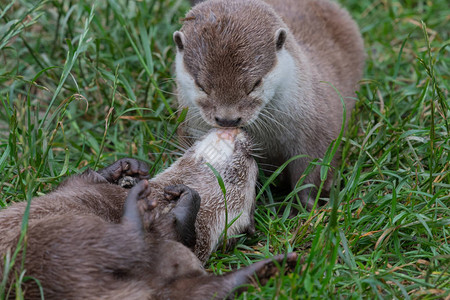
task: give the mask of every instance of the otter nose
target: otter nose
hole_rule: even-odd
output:
[[[240,124],[241,120],[241,118],[231,119],[224,119],[216,117],[215,116],[215,120],[217,124],[218,125],[222,127],[236,127]]]

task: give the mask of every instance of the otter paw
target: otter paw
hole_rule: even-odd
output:
[[[139,204],[138,200],[143,199],[147,199],[151,193],[151,189],[148,180],[142,180],[130,190],[125,201],[123,220],[131,224],[135,224],[137,228],[142,229],[142,223],[139,210]],[[156,206],[156,202],[152,204],[153,208]]]
[[[128,194],[128,197],[126,197],[132,199],[135,201],[137,201],[141,199],[146,199],[151,193],[151,188],[148,182],[149,181],[144,180],[132,188]]]
[[[145,194],[145,197],[141,197],[139,203],[138,201],[138,206],[139,212],[142,217],[143,225],[143,227],[148,229],[151,226],[155,219],[159,217],[159,211],[154,209],[157,206],[158,202],[158,197],[153,194],[149,190],[149,192]],[[150,190],[150,184],[148,188]]]
[[[269,259],[262,261],[255,271],[255,274],[261,284],[261,285],[265,285],[270,278],[278,274],[280,270],[278,268],[282,265],[284,260],[286,260],[286,266],[285,270],[289,270],[290,271],[294,269],[297,263],[298,257],[296,253],[293,252],[286,255],[283,254],[277,255]]]
[[[148,174],[149,170],[148,166],[145,162],[130,158],[124,158],[115,162],[106,168],[102,169],[97,172],[102,176],[109,182],[115,184],[119,184],[125,188],[129,188],[133,186],[138,182],[143,179],[147,179],[151,176]]]
[[[186,202],[194,202],[199,204],[200,200],[200,197],[196,190],[193,189],[183,184],[177,184],[179,185],[168,186],[164,188],[164,196],[167,200],[171,201]]]
[[[164,189],[165,198],[170,201],[177,201],[177,202],[172,212],[175,217],[175,226],[179,241],[189,248],[194,248],[196,241],[195,222],[200,206],[200,196],[196,191],[184,185],[177,185],[175,186],[169,186]]]
[[[164,196],[167,200],[172,201],[177,201],[176,205],[173,211],[177,218],[178,219],[186,219],[188,215],[194,215],[196,216],[200,207],[200,197],[197,191],[183,184],[177,185],[164,187]]]

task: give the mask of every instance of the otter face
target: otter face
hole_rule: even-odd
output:
[[[176,72],[179,102],[181,106],[188,107],[195,113],[199,113],[204,121],[209,125],[215,127],[242,127],[250,124],[257,119],[261,111],[280,91],[286,82],[294,80],[292,72],[295,67],[294,60],[285,48],[287,33],[286,29],[267,25],[273,23],[273,16],[267,11],[260,7],[255,8],[244,1],[238,5],[231,4],[226,7],[215,7],[221,3],[212,3],[203,11],[203,3],[195,7],[187,16],[182,29],[174,33],[174,41],[177,45],[176,66]],[[245,18],[241,17],[252,15],[254,9],[259,9],[258,15],[262,18]],[[235,13],[241,10],[249,10],[248,13]]]

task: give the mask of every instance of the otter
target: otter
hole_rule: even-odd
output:
[[[255,188],[258,168],[254,159],[251,155],[252,145],[248,136],[242,129],[212,129],[202,140],[195,143],[187,152],[165,171],[149,181],[153,190],[152,195],[165,204],[160,205],[161,215],[172,205],[163,196],[165,185],[184,184],[197,191],[202,199],[200,208],[195,226],[196,240],[193,251],[204,264],[211,254],[217,247],[228,222],[231,226],[227,229],[227,234],[231,236],[243,233],[254,234]],[[208,163],[219,173],[224,183],[225,189],[225,195],[219,185],[218,181]]]
[[[197,142],[180,158],[170,167],[149,181],[153,192],[150,196],[161,203],[156,210],[158,214],[163,215],[172,209],[174,204],[167,195],[165,186],[181,184],[186,185],[197,191],[202,199],[200,208],[195,225],[196,239],[191,239],[191,243],[184,241],[185,245],[192,248],[194,252],[204,264],[221,241],[228,221],[231,225],[227,230],[227,234],[231,236],[243,233],[251,234],[255,232],[254,224],[255,194],[255,188],[257,177],[257,165],[252,155],[252,144],[246,132],[240,129],[212,129],[202,140]],[[225,189],[224,195],[212,170],[207,164],[209,164],[217,171],[224,183]],[[182,228],[186,227],[182,224],[178,224]]]
[[[165,215],[172,210],[175,204],[166,186],[183,184],[189,185],[200,193],[202,200],[195,227],[186,226],[187,222],[175,221],[173,217],[161,218],[170,225],[174,223],[178,230],[167,230],[160,233],[164,238],[175,239],[193,250],[204,264],[220,241],[221,236],[226,226],[225,217],[227,212],[229,224],[234,221],[228,230],[229,236],[245,232],[254,233],[254,204],[257,169],[256,163],[251,156],[251,142],[242,130],[213,130],[203,140],[198,142],[170,167],[150,181],[152,192],[149,197],[160,203],[155,210],[156,215]],[[29,220],[31,222],[56,214],[66,214],[95,215],[111,223],[119,223],[123,212],[123,204],[127,194],[127,190],[118,186],[125,177],[133,177],[136,181],[148,179],[149,168],[145,163],[129,158],[120,160],[108,167],[97,172],[87,170],[85,176],[89,176],[99,183],[93,188],[91,182],[87,185],[85,179],[74,176],[63,182],[56,190],[57,194],[49,194],[35,199],[31,202]],[[17,236],[27,203],[21,201],[0,212],[0,221],[2,234],[0,234],[0,252],[3,245],[11,245],[11,240]],[[224,196],[212,171],[205,163],[209,163],[219,172],[227,190]],[[227,207],[225,210],[225,199],[227,199]],[[178,214],[176,209],[171,215]],[[102,176],[93,176],[98,173]],[[154,227],[148,227],[150,231]]]
[[[149,169],[146,163],[134,159],[124,158],[97,172],[89,169],[80,175],[70,177],[61,183],[52,193],[32,199],[30,206],[28,219],[30,223],[44,219],[49,216],[56,215],[74,214],[79,215],[91,215],[98,216],[108,222],[113,223],[119,223],[123,213],[124,202],[129,191],[116,185],[119,179],[126,176],[132,176],[138,180],[149,179]],[[20,227],[25,210],[27,206],[27,202],[17,202],[4,209],[0,210],[0,252],[3,253],[4,247],[11,245],[11,239],[14,239],[20,231]]]
[[[341,98],[334,88],[342,95],[346,110],[346,123],[355,104],[355,91],[362,74],[365,56],[362,37],[356,24],[347,12],[335,3],[324,0],[211,0],[198,3],[186,14],[181,29],[172,35],[177,48],[175,68],[179,108],[190,108],[180,133],[181,139],[197,139],[200,134],[210,127],[244,127],[264,153],[261,162],[269,164],[275,169],[292,157],[302,155],[287,166],[285,177],[293,189],[311,161],[323,158],[329,146],[339,135],[344,116]],[[311,209],[317,194],[317,188],[307,188],[298,193],[301,203]],[[320,168],[316,168],[305,178],[303,183],[318,187],[321,183]],[[329,192],[332,182],[332,176],[328,175],[323,190]],[[337,167],[338,153],[330,164],[332,168]]]
[[[178,240],[194,251],[202,263],[206,262],[210,255],[217,247],[226,226],[226,215],[228,223],[234,221],[227,231],[229,236],[244,233],[252,234],[254,230],[254,210],[255,188],[257,176],[257,165],[251,154],[251,143],[246,133],[239,129],[218,129],[211,132],[195,144],[169,168],[149,181],[153,192],[149,197],[160,203],[154,213],[161,216],[172,210],[176,202],[172,201],[166,187],[182,184],[187,185],[198,192],[202,200],[194,228],[188,228],[182,223],[176,223],[183,239]],[[52,194],[33,199],[30,208],[30,221],[42,218],[52,214],[61,214],[70,212],[80,214],[94,214],[111,223],[119,223],[123,210],[123,204],[128,191],[117,185],[126,177],[132,176],[137,181],[148,178],[149,168],[145,163],[131,159],[123,159],[98,172],[102,177],[95,180],[113,184],[96,185],[95,191],[91,186],[86,187],[84,181],[75,176],[62,183],[57,189],[58,199]],[[12,232],[16,235],[27,203],[23,202],[13,205],[0,213],[1,232],[0,237],[0,246],[7,244],[11,237],[5,233]],[[226,194],[224,195],[212,170],[206,163],[210,164],[221,176],[226,188]],[[165,238],[175,238],[177,231],[165,230]],[[95,172],[88,170],[86,176],[92,176]],[[165,221],[172,222],[169,217]],[[109,195],[107,198],[100,195]]]
[[[285,260],[291,268],[296,264],[297,256],[294,252],[285,256],[279,255],[222,276],[208,275],[204,270],[201,263],[191,250],[176,240],[167,238],[168,223],[163,219],[170,217],[192,229],[200,206],[200,198],[196,192],[183,185],[166,187],[170,199],[176,202],[174,209],[166,215],[158,215],[154,209],[160,204],[153,198],[149,197],[152,191],[149,183],[140,172],[149,169],[137,169],[138,183],[129,192],[126,198],[123,213],[118,224],[109,222],[102,216],[104,205],[118,192],[124,189],[109,182],[119,180],[123,173],[133,173],[125,169],[130,163],[135,166],[145,166],[134,160],[126,159],[100,172],[88,171],[80,175],[73,176],[53,192],[45,196],[53,204],[54,212],[30,219],[25,248],[16,248],[19,238],[17,234],[6,246],[2,240],[0,253],[7,258],[0,260],[0,278],[9,278],[6,298],[14,298],[15,290],[10,286],[21,272],[20,262],[16,262],[8,274],[3,274],[6,269],[4,264],[9,262],[12,253],[18,249],[18,261],[26,253],[23,265],[26,276],[22,286],[26,299],[41,299],[41,286],[46,299],[201,299],[224,298],[242,290],[237,290],[242,284],[250,283],[252,276],[256,275],[264,280],[274,275],[278,270],[276,263],[281,264]],[[74,193],[73,200],[77,204],[77,195],[81,192],[95,202],[93,206],[86,202],[86,209],[81,209],[82,204],[75,210],[66,209],[68,201],[68,193]],[[63,201],[60,205],[65,208],[58,211],[58,199]],[[179,227],[173,226],[172,230],[177,231]],[[183,235],[184,229],[177,234]]]

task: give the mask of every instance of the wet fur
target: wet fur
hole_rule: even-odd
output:
[[[331,85],[337,88],[344,98],[348,120],[355,103],[355,91],[362,74],[364,55],[363,42],[357,26],[348,13],[335,3],[324,0],[269,0],[265,2],[257,0],[210,0],[198,4],[187,14],[182,28],[173,35],[177,47],[176,68],[179,106],[191,108],[182,135],[196,136],[199,131],[218,125],[216,120],[240,120],[239,126],[247,128],[255,143],[263,149],[265,158],[263,162],[277,167],[293,156],[301,154],[308,156],[290,163],[287,170],[288,181],[293,188],[312,159],[322,158],[331,142],[338,136],[343,118],[343,110],[340,98]],[[311,208],[316,194],[307,189],[299,194],[303,204]],[[320,184],[320,171],[318,167],[306,178],[304,183]],[[324,190],[329,190],[332,176],[328,177]],[[332,166],[336,167],[338,156],[332,161]],[[226,125],[234,122],[221,122]]]

